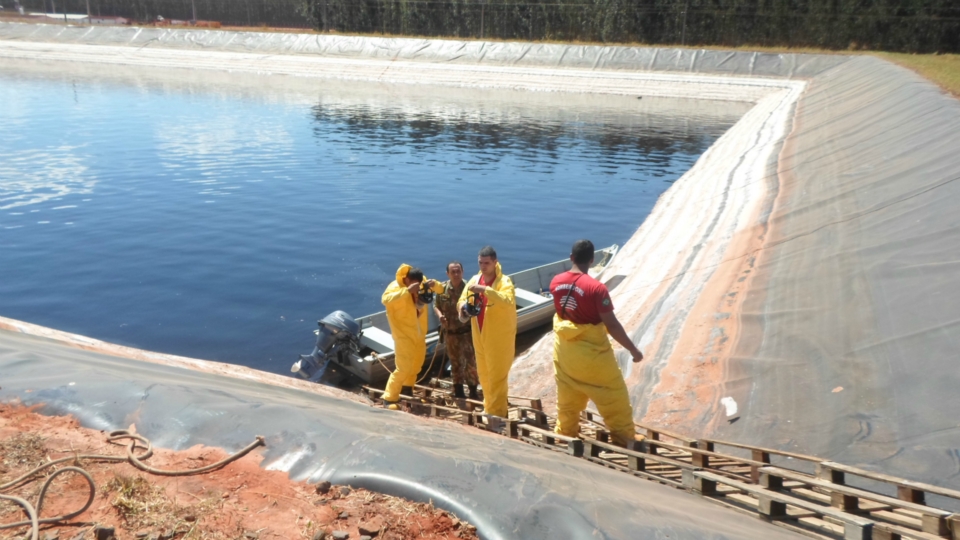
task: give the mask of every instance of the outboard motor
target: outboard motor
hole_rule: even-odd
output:
[[[316,346],[310,355],[300,355],[299,360],[292,365],[291,372],[296,374],[305,379],[315,381],[319,380],[323,375],[329,362],[335,359],[342,363],[346,362],[351,353],[358,354],[360,349],[359,342],[361,334],[360,325],[346,312],[337,310],[318,321],[319,329],[315,331],[317,338]]]

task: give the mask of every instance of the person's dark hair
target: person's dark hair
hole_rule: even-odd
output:
[[[447,272],[449,272],[450,268],[453,265],[458,265],[462,273],[463,269],[463,266],[461,262],[456,260],[453,260],[448,263],[446,267]]]
[[[494,248],[488,245],[482,248],[479,252],[479,257],[490,257],[496,260],[497,258],[497,254]]]
[[[594,259],[595,253],[595,248],[591,241],[584,239],[575,242],[572,247],[571,254],[574,263],[578,265],[589,264]]]
[[[408,278],[414,281],[421,282],[423,281],[424,277],[422,270],[413,266],[408,272],[407,275]]]

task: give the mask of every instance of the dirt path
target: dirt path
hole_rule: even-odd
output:
[[[428,505],[344,486],[309,485],[291,481],[285,473],[260,469],[261,456],[256,451],[212,473],[183,477],[160,477],[141,472],[128,463],[80,463],[95,479],[97,495],[90,509],[67,523],[42,527],[40,538],[52,540],[95,539],[97,527],[114,527],[116,540],[139,539],[238,539],[243,540],[344,538],[359,539],[365,536],[387,540],[426,539],[477,539],[475,528],[449,513]],[[106,433],[81,427],[73,417],[45,417],[17,404],[0,404],[0,486],[45,461],[78,454],[125,455],[124,447],[106,442]],[[80,508],[86,501],[87,485],[78,475],[64,474],[55,479],[40,518],[61,515]],[[228,456],[222,449],[198,446],[178,452],[158,448],[147,463],[156,468],[179,470],[201,467]],[[0,500],[0,525],[26,519],[18,506]],[[20,496],[34,503],[43,479],[3,494]],[[22,539],[29,529],[25,528],[0,530],[0,539]],[[333,534],[345,531],[348,537]]]

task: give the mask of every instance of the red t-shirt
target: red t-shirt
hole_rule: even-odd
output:
[[[483,324],[485,316],[486,303],[486,295],[481,293],[477,295],[475,302],[479,303],[480,307],[480,311],[477,316],[478,330],[482,331]],[[479,285],[488,286],[493,284],[491,283],[486,283],[482,274],[478,280],[477,284]]]
[[[595,279],[586,274],[574,273],[568,271],[554,277],[550,285],[550,291],[553,297],[556,311],[562,318],[578,324],[598,324],[602,322],[600,314],[615,311],[606,286]],[[561,302],[565,303],[566,310]]]

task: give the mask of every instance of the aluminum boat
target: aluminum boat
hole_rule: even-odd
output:
[[[335,312],[319,322],[321,329],[314,332],[318,335],[318,342],[313,354],[303,356],[293,365],[292,372],[311,380],[319,380],[327,370],[329,363],[335,372],[346,373],[366,384],[377,384],[386,380],[395,367],[394,346],[385,310],[355,319],[355,325],[344,312]],[[508,275],[514,282],[517,307],[517,334],[548,324],[554,313],[553,300],[549,293],[549,284],[555,276],[572,268],[572,262],[568,258]],[[443,344],[439,342],[439,322],[430,303],[428,307],[427,363],[443,355]],[[594,265],[590,270],[590,275],[605,282],[604,273],[619,250],[619,246],[615,245],[597,251]],[[351,334],[358,338],[351,341],[337,338]],[[339,347],[333,344],[349,342],[349,346]],[[330,354],[330,349],[340,349],[334,354]]]

